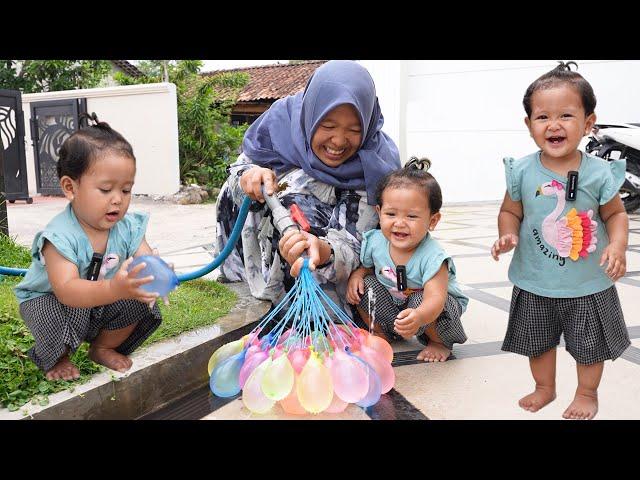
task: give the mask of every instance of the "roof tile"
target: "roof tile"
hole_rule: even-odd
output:
[[[250,67],[204,72],[202,76],[214,76],[221,73],[248,73],[250,77],[249,82],[241,92],[237,100],[239,102],[248,102],[264,100],[276,100],[299,92],[304,89],[308,79],[317,68],[326,62],[324,59],[293,64],[281,64]],[[231,93],[232,89],[226,89],[220,88],[219,93],[221,98],[227,98]]]

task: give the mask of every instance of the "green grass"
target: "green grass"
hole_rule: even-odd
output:
[[[26,268],[30,265],[31,258],[29,250],[15,243],[14,238],[8,237],[0,232],[0,265],[5,267]]]
[[[21,277],[4,277],[0,282],[0,406],[15,411],[27,403],[46,405],[48,401],[48,395],[62,390],[73,389],[76,385],[87,382],[92,375],[106,369],[87,358],[88,344],[83,344],[73,356],[72,360],[80,370],[81,377],[74,381],[47,381],[43,374],[28,357],[26,353],[33,344],[33,337],[20,317],[17,300],[11,289],[20,282]],[[158,341],[201,327],[214,324],[219,318],[229,312],[237,300],[236,294],[224,286],[215,282],[203,280],[194,280],[183,284],[169,296],[170,306],[160,305],[163,321],[160,326],[142,346],[146,346]],[[30,262],[30,257],[27,249],[16,244],[10,239],[0,234],[0,266],[27,268]]]

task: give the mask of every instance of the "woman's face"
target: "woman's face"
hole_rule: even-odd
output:
[[[362,127],[355,108],[349,104],[342,104],[330,111],[320,122],[311,140],[311,147],[316,156],[326,165],[332,167],[337,167],[353,156],[359,148],[362,140]]]

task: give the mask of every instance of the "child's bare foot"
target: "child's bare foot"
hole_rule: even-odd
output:
[[[589,420],[594,418],[598,410],[598,406],[597,391],[595,392],[584,392],[580,393],[576,392],[573,402],[568,407],[562,415],[564,419],[574,419]]]
[[[536,385],[535,391],[519,400],[519,406],[525,410],[532,412],[536,412],[554,400],[556,397],[555,387],[549,387]]]
[[[133,362],[128,357],[117,352],[114,349],[91,346],[88,353],[89,358],[95,362],[117,371],[123,373],[130,369]]]
[[[47,380],[72,380],[76,379],[80,377],[80,373],[78,368],[72,363],[67,355],[65,355],[48,371],[47,371],[45,375]]]
[[[441,343],[436,342],[430,339],[428,345],[416,356],[417,360],[422,360],[426,362],[443,362],[447,360],[452,351]]]

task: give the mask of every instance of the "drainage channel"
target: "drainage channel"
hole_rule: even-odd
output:
[[[138,418],[140,420],[199,420],[235,400],[240,398],[241,394],[227,398],[221,398],[212,394],[207,383],[178,399],[153,412]],[[394,389],[381,396],[380,400],[374,405],[363,409],[367,416],[374,420],[428,420],[426,416],[397,391]],[[413,360],[418,352],[397,352],[394,356],[394,360],[392,364],[393,367],[414,363],[408,361],[411,355]],[[423,363],[416,360],[415,363]]]

